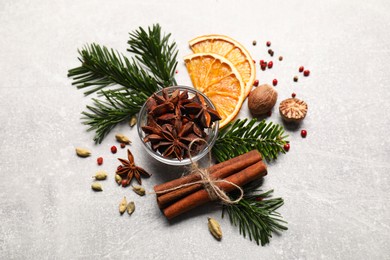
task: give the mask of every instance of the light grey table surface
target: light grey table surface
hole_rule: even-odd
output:
[[[291,1],[124,1],[15,1],[1,0],[0,8],[0,259],[225,259],[390,259],[390,178],[389,100],[390,96],[390,1],[378,1],[311,1],[307,0]],[[213,33],[229,35],[245,45],[256,61],[263,59],[270,60],[265,43],[269,39],[275,52],[273,69],[262,72],[257,65],[257,77],[262,84],[278,77],[279,102],[294,92],[309,103],[308,116],[297,129],[287,129],[291,142],[291,151],[270,165],[263,189],[275,189],[275,195],[285,198],[285,204],[280,210],[288,224],[288,231],[273,237],[269,245],[261,247],[241,236],[236,228],[231,226],[227,218],[222,219],[219,208],[211,203],[169,224],[157,207],[154,194],[139,198],[128,189],[122,189],[114,183],[112,173],[104,183],[104,191],[96,194],[90,190],[91,175],[101,168],[113,173],[118,164],[116,157],[125,157],[125,149],[114,155],[110,153],[115,133],[122,132],[131,137],[134,143],[130,146],[138,163],[154,174],[143,183],[149,191],[155,184],[180,176],[184,170],[165,166],[153,160],[142,148],[135,129],[123,124],[111,132],[101,145],[93,145],[92,136],[80,122],[80,113],[91,100],[73,86],[67,76],[67,70],[78,65],[77,50],[87,43],[96,42],[126,52],[128,32],[159,22],[165,32],[170,32],[178,44],[179,58],[177,81],[185,86],[191,83],[181,59],[191,52],[186,42],[196,36]],[[136,202],[137,208],[133,216],[118,216],[118,202],[125,195]],[[210,235],[207,226],[207,217],[214,217],[221,223],[224,235],[220,243]],[[311,69],[311,76],[294,83],[292,79],[301,64]],[[90,147],[94,155],[84,160],[76,157],[73,149],[78,146]],[[276,108],[269,120],[282,124]],[[246,101],[239,117],[249,116]],[[96,166],[97,156],[104,156],[104,166]],[[299,136],[303,127],[309,132],[305,140]],[[280,54],[285,58],[281,63],[276,59]],[[252,40],[257,40],[257,46],[252,46]]]

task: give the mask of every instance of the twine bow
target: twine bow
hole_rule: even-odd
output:
[[[207,168],[203,168],[199,167],[198,163],[193,161],[192,154],[191,156],[192,148],[193,144],[198,141],[204,142],[208,146],[207,141],[202,138],[196,138],[189,144],[189,148],[188,150],[189,154],[189,158],[191,162],[191,169],[192,167],[191,173],[197,173],[201,176],[201,180],[180,185],[176,187],[156,192],[156,194],[166,193],[172,191],[176,190],[196,184],[203,184],[203,185],[209,196],[212,201],[218,200],[226,204],[234,204],[239,202],[243,198],[244,192],[242,188],[234,183],[226,180],[217,179],[213,179],[210,174]],[[237,188],[240,192],[240,196],[235,200],[231,200],[229,196],[220,188],[219,188],[217,184],[222,182],[227,183]],[[208,153],[209,160],[208,162],[209,167],[212,163],[211,148]]]

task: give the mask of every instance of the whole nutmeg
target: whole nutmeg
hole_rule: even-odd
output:
[[[248,107],[251,113],[256,116],[268,113],[274,106],[276,103],[276,99],[277,101],[278,94],[275,88],[267,84],[259,85],[256,89],[251,92],[248,98]]]
[[[286,122],[298,122],[302,121],[305,117],[307,113],[308,107],[307,103],[305,101],[297,99],[298,98],[288,98],[280,103],[279,110],[282,117]]]

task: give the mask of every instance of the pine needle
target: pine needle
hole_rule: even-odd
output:
[[[230,222],[235,226],[239,226],[239,232],[245,237],[249,237],[250,241],[254,240],[259,246],[260,242],[262,246],[269,243],[273,233],[279,233],[288,229],[285,225],[288,223],[284,221],[281,216],[276,210],[284,204],[283,198],[270,198],[274,190],[259,194],[252,194],[260,190],[252,190],[244,187],[245,195],[237,204],[224,205],[223,208],[222,217],[224,217],[225,211],[229,216]],[[256,187],[256,184],[251,187]]]
[[[138,113],[142,105],[148,97],[161,88],[176,84],[174,77],[177,64],[177,55],[176,44],[170,42],[170,34],[166,35],[161,35],[161,27],[157,24],[149,27],[147,32],[141,28],[137,31],[130,33],[130,47],[129,51],[133,53],[134,57],[129,59],[117,51],[94,43],[87,45],[79,51],[81,66],[68,70],[68,77],[73,78],[73,84],[79,89],[87,89],[84,94],[87,95],[97,92],[99,97],[92,99],[93,104],[87,107],[87,111],[83,112],[83,123],[90,126],[89,130],[95,130],[96,132],[94,139],[96,143],[101,143],[104,138],[117,124]]]
[[[272,160],[276,159],[280,153],[285,153],[283,147],[288,141],[285,139],[289,136],[284,135],[284,129],[281,125],[275,124],[271,122],[267,123],[264,120],[259,123],[257,119],[253,119],[248,122],[248,119],[241,120],[239,119],[231,123],[221,130],[215,144],[212,149],[213,154],[218,162],[222,162],[255,149],[259,151],[266,160]]]

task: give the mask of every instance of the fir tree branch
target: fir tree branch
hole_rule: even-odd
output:
[[[238,119],[221,130],[215,144],[212,149],[213,154],[217,161],[221,162],[245,153],[254,149],[258,150],[266,160],[272,160],[277,159],[279,153],[285,153],[283,147],[288,141],[285,139],[289,136],[285,135],[283,127],[277,124],[273,124],[272,122],[267,123],[263,120],[257,124],[258,120],[253,119],[247,123],[248,119],[242,120]]]
[[[136,31],[130,34],[130,38],[128,42],[129,46],[128,51],[136,55],[136,59],[146,67],[152,74],[158,83],[158,85],[162,88],[169,86],[177,85],[174,77],[177,65],[177,57],[178,53],[175,41],[170,44],[170,38],[171,34],[163,35],[161,32],[161,28],[158,23],[151,28],[149,27],[147,32],[141,27]]]
[[[105,136],[119,123],[130,118],[139,112],[141,106],[145,103],[147,96],[141,93],[138,93],[134,91],[125,90],[121,91],[108,90],[106,91],[101,91],[101,93],[106,100],[93,99],[93,106],[87,106],[88,112],[82,112],[82,120],[85,125],[89,125],[88,131],[94,130],[96,133],[94,139],[95,143],[101,143]]]
[[[147,98],[160,88],[176,84],[174,77],[177,64],[177,55],[176,44],[169,41],[170,35],[161,35],[161,28],[158,24],[148,29],[148,33],[140,27],[139,30],[132,33],[129,41],[130,47],[129,51],[135,54],[134,58],[129,59],[116,51],[94,43],[86,46],[79,51],[81,66],[68,70],[68,77],[73,78],[73,84],[79,89],[89,89],[85,92],[86,96],[97,91],[102,100],[93,98],[93,105],[87,107],[87,111],[81,113],[85,116],[82,117],[83,123],[90,126],[89,130],[96,130],[94,141],[99,144],[115,125],[138,113],[140,108]],[[109,91],[105,89],[111,87]]]
[[[284,204],[283,198],[274,198],[270,199],[273,190],[263,193],[255,195],[253,193],[259,190],[253,190],[249,191],[244,188],[245,192],[244,198],[240,200],[237,204],[224,205],[223,208],[222,217],[224,217],[225,212],[228,213],[231,224],[239,227],[239,231],[244,237],[248,236],[251,241],[254,240],[258,246],[260,242],[262,246],[269,243],[273,233],[278,233],[282,231],[287,230],[286,223],[281,216],[276,210]]]
[[[130,60],[118,52],[100,45],[93,43],[91,45],[87,45],[81,50],[79,50],[79,60],[82,64],[78,67],[68,71],[68,77],[73,77],[73,84],[79,89],[95,87],[85,92],[86,95],[93,93],[111,85],[118,84],[123,87],[116,88],[120,90],[125,89],[137,90],[149,95],[155,92],[158,88],[157,82],[141,67],[136,63],[134,59]]]

